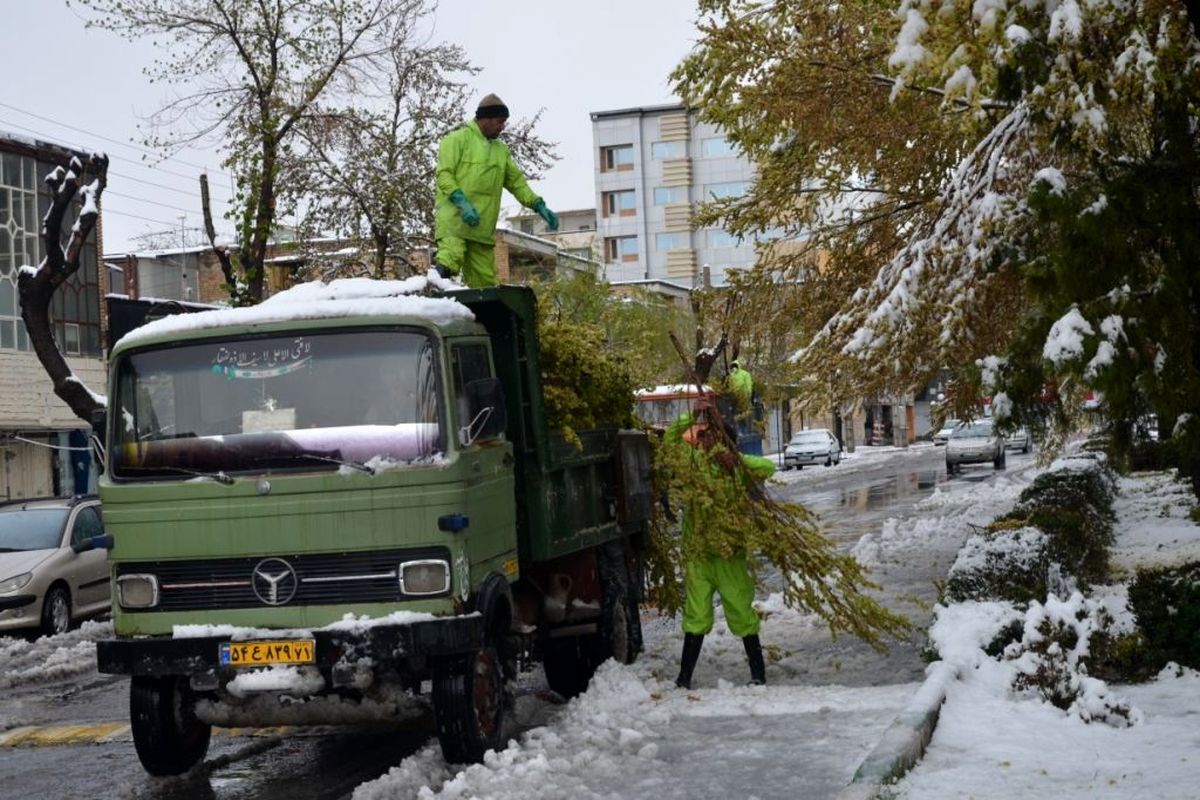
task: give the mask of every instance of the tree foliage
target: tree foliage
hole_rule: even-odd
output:
[[[163,55],[144,70],[152,83],[161,84],[176,94],[151,118],[161,134],[150,137],[149,144],[167,149],[211,137],[219,138],[226,154],[223,164],[235,177],[236,191],[231,215],[237,230],[236,253],[218,244],[210,221],[206,228],[226,275],[234,303],[252,303],[262,299],[264,261],[281,200],[280,187],[285,158],[296,147],[301,125],[324,104],[340,97],[348,102],[385,69],[392,45],[386,35],[426,4],[420,0],[75,0],[93,14],[87,24],[115,32],[131,40],[152,37]]]
[[[810,3],[706,0],[699,47],[674,73],[680,89],[706,120],[720,124],[759,166],[760,178],[747,197],[710,205],[699,216],[747,233],[777,227],[808,234],[807,245],[764,256],[762,282],[788,275],[789,253],[821,250],[827,262],[793,274],[813,291],[811,306],[799,315],[807,343],[797,354],[799,377],[814,386],[837,381],[847,393],[918,387],[941,367],[957,371],[956,410],[969,412],[983,394],[996,394],[996,410],[1029,424],[1065,426],[1079,417],[1077,399],[1089,388],[1100,389],[1119,445],[1129,420],[1149,409],[1170,423],[1194,418],[1200,378],[1200,216],[1197,212],[1197,3],[1177,0],[993,0]]]

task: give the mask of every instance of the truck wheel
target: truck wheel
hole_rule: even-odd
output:
[[[488,645],[472,654],[444,657],[434,664],[433,685],[434,714],[438,738],[445,760],[452,764],[479,763],[488,749],[497,750],[503,744],[504,702],[504,679],[500,658],[495,646]]]
[[[209,745],[211,726],[200,721],[194,714],[194,697],[186,684],[186,679],[175,676],[156,677],[148,676],[134,676],[131,681],[130,696],[130,711],[131,729],[137,754],[146,772],[156,776],[177,775],[188,771],[205,756]]]

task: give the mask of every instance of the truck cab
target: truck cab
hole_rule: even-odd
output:
[[[602,656],[632,660],[641,641],[637,617],[637,542],[645,527],[648,480],[637,432],[585,432],[585,447],[567,453],[546,428],[540,396],[535,301],[527,289],[505,287],[433,297],[414,293],[410,282],[347,281],[297,287],[253,308],[212,311],[160,320],[124,336],[111,353],[108,412],[103,422],[106,468],[100,489],[111,546],[115,639],[98,643],[100,670],[131,676],[131,719],[137,755],[152,774],[178,774],[204,757],[211,725],[238,718],[250,685],[260,708],[286,693],[369,705],[400,690],[416,702],[422,682],[429,681],[439,737],[448,761],[476,761],[503,741],[504,683],[520,665],[544,654],[552,684],[579,691]],[[268,713],[249,724],[276,724]]]

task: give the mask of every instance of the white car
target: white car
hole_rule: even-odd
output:
[[[1009,434],[1006,439],[1006,448],[1019,450],[1023,453],[1028,453],[1031,448],[1031,438],[1026,428],[1022,427]]]
[[[830,466],[840,462],[841,448],[838,439],[827,429],[808,429],[794,435],[784,450],[784,469],[790,469],[794,467],[799,469],[806,465],[820,464]]]
[[[960,424],[952,433],[947,443],[945,452],[947,471],[950,474],[960,471],[963,464],[991,462],[996,470],[1005,468],[1005,440],[996,432],[991,419],[981,419]]]

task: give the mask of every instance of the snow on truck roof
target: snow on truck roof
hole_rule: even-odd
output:
[[[131,331],[118,341],[117,346],[125,346],[170,335],[228,327],[302,320],[329,319],[343,317],[415,317],[437,324],[474,320],[474,315],[468,307],[451,298],[417,295],[428,287],[440,290],[462,289],[462,285],[436,277],[415,276],[401,281],[388,281],[365,278],[338,279],[327,284],[321,281],[299,284],[272,296],[255,306],[238,308],[225,308],[186,314],[176,314],[150,322]]]

